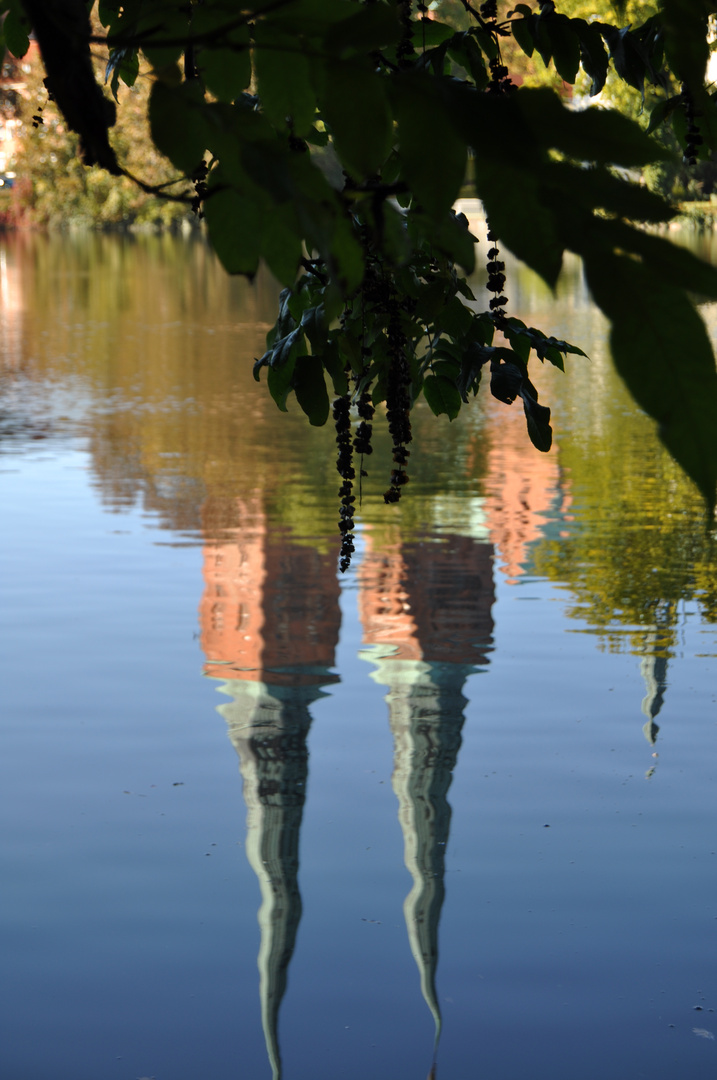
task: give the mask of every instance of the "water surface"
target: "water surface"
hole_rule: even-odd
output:
[[[577,263],[568,263],[556,299],[528,273],[509,268],[512,313],[581,345],[591,357],[539,375],[541,397],[554,408],[555,448],[545,456],[530,447],[519,411],[483,397],[452,425],[417,408],[411,483],[399,508],[383,506],[391,452],[381,429],[364,486],[357,557],[349,574],[339,577],[333,431],[311,429],[294,408],[284,417],[250,376],[277,301],[274,284],[228,279],[201,243],[146,237],[7,237],[0,247],[1,318],[0,453],[2,600],[3,1074],[16,1080],[164,1080],[421,1078],[519,1080],[714,1078],[717,1059],[715,760],[717,725],[715,544],[697,495],[658,445],[650,422],[637,414],[609,366],[603,321],[588,300]]]

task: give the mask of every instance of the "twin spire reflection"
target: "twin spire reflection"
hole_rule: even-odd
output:
[[[205,547],[205,589],[200,611],[206,675],[221,681],[220,689],[230,700],[219,708],[239,758],[247,816],[246,853],[261,889],[259,971],[262,1026],[274,1080],[282,1076],[277,1022],[302,911],[298,882],[299,840],[308,776],[308,741],[312,703],[325,694],[321,688],[338,680],[332,672],[340,625],[335,550],[325,554],[268,530],[259,504],[242,504],[238,526],[223,544]],[[403,908],[408,938],[418,969],[421,990],[435,1025],[435,1048],[440,1035],[441,1017],[436,987],[439,921],[445,893],[444,867],[451,815],[447,794],[460,745],[466,699],[462,693],[467,676],[488,663],[493,627],[491,608],[494,600],[492,544],[450,534],[374,551],[369,538],[358,572],[360,616],[363,630],[362,658],[374,665],[373,679],[389,688],[386,698],[394,744],[393,788],[397,797],[406,866],[413,880]]]
[[[205,588],[200,608],[201,642],[206,657],[205,674],[220,682],[219,691],[229,699],[219,708],[238,756],[247,811],[246,855],[261,888],[259,990],[264,1038],[274,1080],[282,1075],[277,1023],[303,908],[299,887],[299,843],[308,777],[308,737],[312,721],[311,707],[339,677],[333,672],[341,622],[335,543],[300,542],[270,524],[262,496],[233,502],[232,523],[204,547]],[[441,1013],[436,986],[439,923],[445,895],[445,861],[452,812],[447,797],[460,746],[466,703],[463,691],[468,676],[488,665],[493,637],[494,563],[506,556],[484,529],[485,539],[445,532],[405,541],[377,540],[369,529],[356,573],[362,641],[359,657],[374,667],[370,677],[387,689],[388,720],[394,744],[392,783],[403,837],[405,865],[413,880],[403,906],[408,942],[418,969],[421,992],[434,1022],[434,1063],[441,1031]],[[653,744],[667,680],[663,633],[669,634],[670,612],[666,611],[643,655],[645,735]],[[205,504],[205,535],[215,537],[211,505]]]

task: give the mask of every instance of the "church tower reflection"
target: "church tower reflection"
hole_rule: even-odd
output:
[[[393,787],[399,803],[399,818],[404,840],[404,860],[413,882],[403,906],[410,947],[419,971],[422,993],[435,1023],[434,1055],[441,1032],[441,1015],[436,988],[439,922],[445,893],[445,856],[449,834],[451,810],[447,795],[460,746],[466,699],[462,693],[467,677],[488,663],[493,627],[491,609],[494,599],[492,568],[493,546],[467,537],[454,535],[379,549],[373,547],[369,533],[366,552],[358,573],[360,586],[359,609],[365,643],[360,655],[377,666],[371,677],[388,688],[389,721],[394,741]]]
[[[246,853],[261,889],[259,970],[262,1026],[274,1080],[282,1076],[277,1022],[302,911],[298,882],[299,840],[308,773],[307,739],[311,723],[310,705],[324,695],[321,688],[339,678],[331,672],[340,624],[335,550],[325,555],[269,528],[260,499],[250,502],[236,502],[232,509],[233,524],[222,529],[222,542],[208,543],[204,550],[205,589],[200,608],[202,646],[206,656],[205,675],[223,681],[219,690],[231,699],[218,709],[227,722],[229,735],[239,757],[247,815]],[[212,516],[223,509],[208,503],[204,510],[205,535],[218,535],[217,522]]]

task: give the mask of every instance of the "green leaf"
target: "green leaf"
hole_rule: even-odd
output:
[[[251,60],[249,26],[240,26],[224,34],[221,46],[214,44],[201,46],[198,50],[197,67],[209,91],[222,102],[233,102],[251,82]],[[206,5],[194,5],[191,29],[194,36],[215,29],[220,18],[226,19],[224,12]]]
[[[552,444],[552,430],[550,424],[550,409],[538,403],[537,398],[524,385],[519,392],[523,405],[527,423],[527,430],[532,443],[540,452],[548,452]]]
[[[204,205],[205,217],[210,241],[221,262],[229,273],[253,277],[257,270],[260,256],[264,218],[264,207],[233,186],[223,186],[223,175],[218,168],[212,175],[208,196]]]
[[[540,12],[537,16],[533,16],[534,34],[535,46],[546,67],[548,66],[552,57],[552,43],[549,31],[549,24],[556,17],[554,13],[554,7],[547,6],[541,8]]]
[[[292,122],[294,133],[301,138],[312,129],[316,106],[316,98],[312,83],[310,59],[301,49],[301,43],[287,34],[278,32],[271,22],[257,24],[254,31],[255,43],[254,59],[258,93],[263,111],[277,128],[286,129],[288,121]]]
[[[456,386],[463,401],[468,402],[470,393],[477,394],[481,378],[483,366],[489,361],[494,350],[481,344],[474,343],[463,350],[460,358],[461,364],[461,372],[456,382]]]
[[[426,375],[423,384],[423,393],[434,415],[446,414],[451,421],[459,414],[461,406],[461,396],[454,382],[441,375]]]
[[[439,220],[429,218],[424,214],[411,210],[407,217],[408,229],[415,243],[427,242],[431,247],[457,263],[469,274],[473,272],[475,265],[475,246],[478,240],[469,230],[467,220],[464,215],[456,215],[454,211],[450,210],[443,214]]]
[[[449,211],[457,197],[465,177],[467,162],[467,150],[465,141],[455,129],[448,99],[444,99],[441,93],[442,79],[407,71],[396,78],[394,83],[400,154],[404,175],[422,209],[434,219],[439,219]]]
[[[669,284],[704,298],[717,299],[717,267],[703,261],[687,249],[671,242],[663,237],[638,229],[632,228],[624,223],[616,221],[600,222],[600,238],[617,248],[640,255],[653,272]]]
[[[105,83],[109,82],[115,101],[119,100],[118,95],[120,78],[125,85],[130,87],[135,84],[139,71],[139,56],[137,50],[123,47],[111,51],[105,70]]]
[[[562,79],[569,84],[574,84],[580,65],[580,41],[572,26],[572,21],[562,14],[555,14],[545,21],[546,31],[550,39],[552,55],[556,70]]]
[[[415,315],[423,322],[432,322],[442,309],[446,299],[446,285],[444,281],[439,280],[421,286],[416,301]]]
[[[333,56],[346,52],[358,52],[364,54],[380,47],[395,44],[400,40],[401,28],[394,9],[388,5],[376,3],[362,7],[359,12],[332,25],[325,36],[324,45],[326,53]]]
[[[500,60],[500,51],[497,38],[488,26],[473,26],[469,32],[473,37],[489,61],[492,60]]]
[[[473,36],[469,32],[457,33],[448,43],[448,52],[451,58],[463,67],[473,80],[477,89],[482,90],[488,85],[489,76],[482,53]]]
[[[650,118],[648,126],[646,130],[646,134],[652,134],[681,104],[681,100],[680,96],[674,96],[670,98],[659,102],[653,107],[650,113]]]
[[[476,193],[482,201],[493,233],[519,258],[538,273],[553,288],[561,269],[564,246],[554,211],[547,206],[539,185],[539,179],[534,171],[508,166],[498,162],[477,158],[475,162],[475,179]]]
[[[292,206],[275,206],[264,216],[263,229],[261,235],[261,254],[272,273],[282,285],[291,287],[295,282],[302,253],[302,246],[294,211]]]
[[[293,385],[299,405],[308,418],[311,426],[323,426],[328,418],[330,404],[324,376],[324,366],[320,357],[304,355],[297,358],[294,368],[293,377]]]
[[[669,221],[675,214],[675,210],[661,196],[645,187],[620,178],[602,167],[580,167],[564,162],[552,162],[543,167],[541,175],[545,183],[549,183],[562,191],[566,200],[573,200],[591,211],[598,208],[634,220],[658,223]]]
[[[208,143],[207,119],[202,90],[196,80],[172,86],[158,80],[153,84],[149,106],[149,115],[152,137],[159,150],[168,157],[177,168],[187,174],[191,173],[201,160]]]
[[[348,377],[346,373],[343,359],[339,354],[337,343],[332,339],[327,345],[321,355],[322,362],[332,381],[334,392],[337,396],[343,396],[348,393],[349,387]]]
[[[135,30],[135,34],[145,55],[157,72],[170,67],[178,62],[183,52],[182,40],[190,37],[189,18],[189,7],[179,0],[165,0],[161,4],[152,3],[141,6]],[[173,41],[172,45],[162,45],[163,41]]]
[[[436,316],[435,321],[437,328],[448,334],[455,339],[460,339],[466,336],[471,328],[474,317],[473,313],[467,306],[463,304],[457,296],[453,296],[442,308]]]
[[[682,290],[664,281],[663,276],[633,258],[595,250],[585,257],[587,279],[595,300],[612,322],[611,345],[615,365],[637,403],[657,421],[660,437],[671,454],[695,483],[713,513],[717,483],[717,374],[711,345],[704,325]]]
[[[571,354],[586,357],[585,353],[579,348],[553,336],[548,337],[539,329],[528,327],[520,320],[514,317],[508,317],[504,333],[513,349],[519,356],[522,362],[526,365],[532,347],[541,361],[546,359],[560,370],[564,370],[564,354]]]
[[[379,172],[391,149],[393,138],[392,120],[384,87],[385,79],[377,75],[371,63],[365,59],[352,58],[341,62],[330,61],[325,65],[320,96],[321,113],[332,131],[336,150],[349,173],[359,179],[364,179]]]
[[[434,19],[423,18],[414,22],[413,39],[413,45],[416,50],[434,48],[451,39],[455,34],[455,28],[447,24]]]
[[[290,331],[287,335],[276,342],[273,348],[273,353],[270,362],[271,369],[278,372],[291,364],[305,349],[305,340],[303,332],[299,326]]]
[[[292,389],[292,382],[296,361],[295,357],[291,357],[282,367],[269,366],[267,376],[267,383],[270,393],[281,412],[288,412],[286,404],[288,396]]]
[[[510,25],[514,38],[522,50],[528,57],[532,57],[535,47],[535,43],[532,24],[532,11],[529,16],[512,20]]]
[[[600,93],[605,84],[609,67],[609,58],[603,42],[602,36],[594,25],[581,19],[575,19],[571,21],[579,39],[581,59],[584,70],[591,80],[590,95],[595,96]]]
[[[579,111],[567,109],[553,91],[547,88],[522,88],[513,96],[535,137],[543,146],[557,149],[578,160],[631,167],[669,158],[670,153],[648,136],[637,123],[616,111],[593,106]]]
[[[642,48],[639,38],[631,32],[629,27],[617,28],[608,24],[595,24],[607,43],[610,51],[610,55],[617,73],[627,84],[640,92],[644,100],[644,80],[651,72],[650,66]]]
[[[29,35],[31,28],[28,16],[19,0],[12,0],[7,6],[7,12],[2,27],[6,47],[15,58],[19,59],[25,56],[29,47]]]
[[[714,15],[714,5],[703,0],[662,0],[662,25],[665,41],[665,50],[671,68],[678,81],[686,83],[692,93],[704,86],[707,66],[710,54],[709,37],[709,18]]]
[[[264,193],[277,204],[288,203],[294,198],[295,192],[289,167],[290,154],[284,141],[277,139],[247,141],[240,146],[240,159],[242,170],[253,182],[259,191]]]

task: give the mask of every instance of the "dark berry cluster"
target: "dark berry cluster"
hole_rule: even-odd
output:
[[[694,104],[694,99],[684,84],[681,88],[681,98],[687,124],[686,143],[682,161],[689,166],[696,166],[699,149],[704,141],[696,122],[697,114]]]
[[[208,174],[208,167],[206,161],[201,161],[192,175],[192,179],[194,183],[195,193],[191,204],[193,213],[198,217],[202,217],[201,207],[207,191],[206,179]]]
[[[405,67],[410,65],[411,59],[415,54],[413,42],[412,0],[398,0],[397,5],[398,20],[401,27],[401,36],[396,48],[396,55],[399,67]]]
[[[389,322],[387,331],[390,359],[387,386],[386,403],[389,432],[392,438],[394,467],[391,472],[390,485],[383,497],[386,503],[395,503],[400,499],[402,487],[410,480],[405,468],[410,452],[406,447],[412,440],[409,388],[411,377],[407,356],[407,342],[400,323],[400,308],[393,297],[389,309]]]
[[[374,449],[371,444],[372,430],[372,422],[374,411],[370,389],[366,388],[361,394],[357,403],[357,409],[360,419],[354,438],[353,445],[354,453],[362,457],[370,455]],[[368,475],[361,467],[360,476]]]
[[[498,7],[497,0],[485,0],[485,2],[480,5],[480,14],[485,21],[497,21]]]
[[[489,230],[487,236],[488,241],[492,244],[487,253],[487,264],[488,280],[485,287],[494,294],[488,303],[496,326],[499,330],[506,317],[505,308],[508,301],[503,294],[505,283],[505,263],[499,259],[500,253],[496,243],[496,236]]]
[[[342,538],[340,557],[340,569],[342,573],[349,567],[354,549],[354,510],[355,498],[353,494],[353,482],[355,475],[351,437],[350,404],[350,395],[347,393],[333,402],[333,416],[336,432],[336,440],[338,451],[336,468],[343,482],[338,490],[341,502],[339,528]]]
[[[495,57],[489,61],[490,81],[487,88],[487,92],[493,94],[502,94],[507,93],[515,89],[515,84],[511,81],[508,69],[502,62],[500,57]]]

